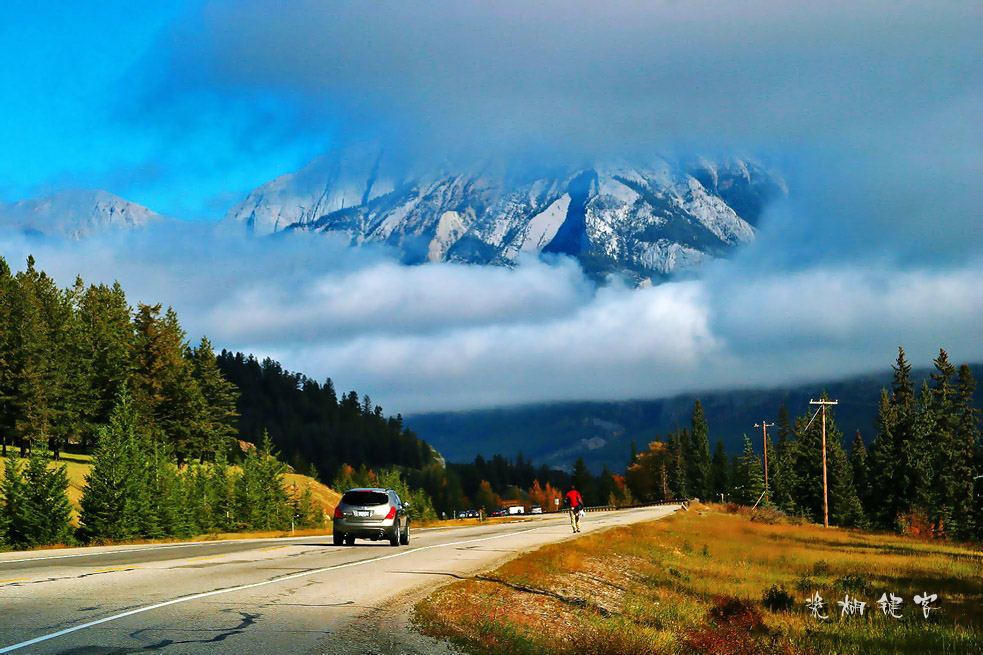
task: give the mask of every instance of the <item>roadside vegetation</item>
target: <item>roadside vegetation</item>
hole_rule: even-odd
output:
[[[419,628],[431,636],[450,639],[472,654],[525,653],[541,655],[798,654],[983,654],[983,552],[965,545],[850,529],[825,528],[785,517],[780,511],[701,505],[663,520],[618,528],[550,546],[517,558],[491,573],[448,585],[417,605],[414,618]],[[876,603],[884,592],[903,598],[898,619],[885,615]],[[863,615],[840,616],[845,595],[866,603]],[[826,620],[813,617],[805,602],[817,592],[824,600]],[[928,620],[912,597],[936,594]]]

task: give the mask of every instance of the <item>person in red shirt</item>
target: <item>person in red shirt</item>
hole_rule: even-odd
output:
[[[575,486],[571,484],[571,488],[564,496],[564,503],[569,507],[571,526],[575,533],[580,532],[580,514],[584,507],[584,502],[581,494],[577,491]]]

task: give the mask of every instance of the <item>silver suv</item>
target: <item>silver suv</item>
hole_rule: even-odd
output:
[[[335,510],[333,520],[333,545],[353,545],[356,538],[378,540],[387,538],[392,546],[408,545],[410,535],[409,518],[406,511],[410,503],[401,501],[396,492],[391,489],[375,488],[355,488],[345,492]]]

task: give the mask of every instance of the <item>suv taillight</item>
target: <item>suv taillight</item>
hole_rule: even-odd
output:
[[[344,515],[343,514],[339,506],[338,508],[337,506],[334,512],[334,518],[337,519],[342,519]]]
[[[392,506],[386,516],[387,521],[395,518],[397,510],[395,506]]]

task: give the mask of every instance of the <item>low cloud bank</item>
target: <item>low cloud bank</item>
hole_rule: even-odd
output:
[[[206,333],[217,347],[274,357],[286,367],[319,379],[331,376],[339,388],[363,390],[392,413],[450,410],[541,401],[648,398],[704,389],[775,385],[832,378],[886,368],[902,344],[917,365],[928,365],[940,346],[948,349],[955,362],[983,361],[983,260],[977,258],[940,268],[897,266],[889,262],[863,266],[807,266],[791,273],[747,266],[761,254],[752,247],[735,260],[716,262],[701,279],[672,282],[646,289],[630,289],[616,282],[597,289],[571,259],[526,260],[514,269],[447,264],[402,267],[382,249],[349,249],[340,241],[318,235],[294,235],[260,240],[233,236],[201,226],[173,226],[77,242],[31,241],[19,236],[0,236],[0,250],[13,268],[21,268],[28,252],[64,287],[79,273],[86,282],[120,281],[132,302],[173,304],[192,340]]]

